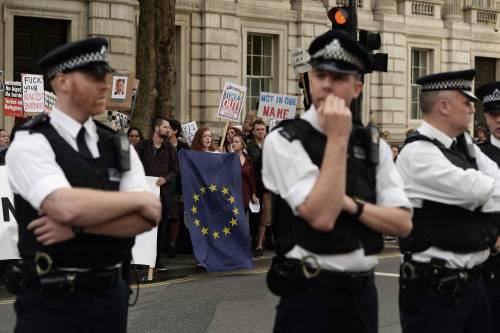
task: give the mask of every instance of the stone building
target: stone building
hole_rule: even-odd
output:
[[[176,107],[177,117],[183,122],[195,120],[217,127],[223,126],[216,116],[220,95],[226,81],[242,84],[248,86],[246,111],[253,109],[261,91],[301,96],[297,77],[291,65],[291,50],[298,47],[306,48],[312,39],[331,27],[325,11],[344,0],[177,0],[176,8],[177,80]],[[377,72],[366,76],[363,103],[364,120],[371,118],[384,131],[390,132],[389,141],[401,142],[407,129],[417,127],[421,117],[418,104],[418,88],[413,84],[418,76],[433,72],[477,67],[480,73],[477,79],[479,83],[500,79],[500,36],[497,17],[500,10],[500,1],[489,0],[358,0],[359,28],[382,33],[382,51],[389,54],[388,73]],[[7,80],[18,79],[21,72],[36,72],[35,60],[49,49],[64,42],[92,36],[102,36],[109,39],[112,67],[122,71],[134,71],[139,4],[138,0],[0,0],[0,12],[3,18],[0,29],[0,66]],[[12,117],[0,117],[0,125],[9,128],[13,122]]]

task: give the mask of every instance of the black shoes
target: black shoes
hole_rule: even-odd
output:
[[[157,262],[155,266],[155,269],[158,271],[166,271],[167,269],[167,267],[163,264],[161,262]]]
[[[254,251],[253,256],[256,257],[262,257],[263,255],[263,249],[261,248],[256,248]]]

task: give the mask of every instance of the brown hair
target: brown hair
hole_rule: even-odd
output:
[[[243,148],[244,151],[247,147],[247,146],[244,139],[243,138],[242,134],[238,133],[236,133],[233,137],[233,141],[235,137],[239,137],[241,141]]]
[[[207,131],[212,131],[207,127],[201,127],[196,131],[192,142],[191,149],[194,150],[199,151],[203,151],[203,146],[202,142],[203,134]],[[216,149],[213,145],[213,136],[212,139],[212,143],[210,147],[209,146],[209,151],[215,151]]]

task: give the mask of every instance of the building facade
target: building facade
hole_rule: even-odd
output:
[[[194,120],[219,129],[224,125],[217,117],[218,102],[225,82],[232,82],[248,86],[245,113],[253,109],[261,91],[303,96],[291,62],[291,51],[296,48],[307,48],[312,39],[331,28],[326,15],[328,8],[344,4],[339,0],[176,0],[176,64],[177,80],[176,109],[177,117],[182,123]],[[370,119],[389,134],[388,141],[401,142],[406,131],[419,125],[421,117],[418,102],[418,88],[414,83],[419,76],[433,72],[471,68],[477,68],[479,73],[476,84],[500,79],[500,36],[498,19],[500,1],[486,0],[358,0],[358,24],[360,29],[382,33],[382,52],[389,53],[388,73],[375,72],[366,76],[362,105],[364,121]],[[35,61],[49,49],[64,42],[94,36],[103,36],[109,40],[111,66],[120,71],[135,71],[136,38],[139,21],[139,1],[132,0],[0,0],[0,9],[3,19],[0,29],[0,62],[6,80],[18,80],[22,72],[37,72]],[[9,128],[13,123],[12,117],[0,117],[1,126]],[[479,111],[475,122],[481,122]]]

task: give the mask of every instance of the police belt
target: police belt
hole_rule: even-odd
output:
[[[453,269],[444,267],[444,261],[437,263],[433,261],[429,263],[422,263],[411,261],[406,261],[401,265],[400,274],[403,279],[412,280],[422,280],[431,284],[432,285],[437,284],[438,288],[440,284],[459,280],[465,282],[471,282],[481,277],[485,266],[481,264],[469,269],[464,268],[458,269]]]
[[[110,288],[117,284],[122,277],[122,265],[120,263],[113,266],[95,269],[93,268],[86,269],[72,268],[57,268],[52,270],[48,273],[38,277],[35,277],[30,285],[36,288],[64,290],[72,292],[72,291],[91,290],[105,290]]]
[[[500,254],[498,253],[493,254],[493,251],[492,253],[488,259],[485,264],[484,273],[486,281],[487,280],[500,280]]]
[[[286,262],[295,267],[297,271],[302,271],[305,281],[314,284],[325,287],[352,291],[364,288],[365,287],[374,284],[374,270],[370,270],[365,272],[346,272],[327,270],[303,260],[286,258]]]

